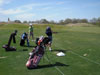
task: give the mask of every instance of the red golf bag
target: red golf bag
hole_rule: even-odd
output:
[[[39,63],[41,59],[44,54],[46,47],[46,46],[50,40],[48,37],[45,37],[41,36],[41,37],[36,39],[36,44],[38,45],[34,48],[36,49],[32,49],[34,50],[30,53],[30,56],[26,64],[26,67],[30,69],[32,69],[36,68]]]
[[[30,69],[36,68],[39,63],[41,59],[44,54],[44,52],[45,48],[41,46],[37,46],[30,54],[30,56],[26,64],[26,66],[29,70]]]

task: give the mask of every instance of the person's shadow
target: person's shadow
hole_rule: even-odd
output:
[[[23,47],[34,48],[37,46],[33,46],[29,45],[31,46],[24,45]]]
[[[24,52],[29,50],[27,49],[23,49],[21,50],[17,50],[17,52]]]
[[[56,64],[52,64],[42,65],[38,65],[37,68],[34,69],[36,69],[49,68],[57,66],[67,66],[68,68],[69,65],[58,62],[54,63]]]

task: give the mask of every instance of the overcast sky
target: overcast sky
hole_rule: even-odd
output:
[[[27,20],[27,21],[32,20],[30,21],[34,20],[38,20],[42,19],[53,20],[58,21],[62,19],[71,18],[81,18],[79,19],[85,18],[90,19],[95,17],[96,18],[100,17],[100,0],[0,0],[0,21],[7,21],[8,17],[12,20],[16,20],[17,19],[22,21]]]

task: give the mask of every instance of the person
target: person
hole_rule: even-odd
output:
[[[27,46],[29,46],[29,44],[28,35],[25,31],[21,36],[20,46],[24,46],[25,42],[26,39],[27,41]]]
[[[30,25],[29,28],[29,40],[32,35],[32,42],[34,38],[33,29],[33,28],[32,24],[28,24]]]
[[[45,32],[49,39],[50,40],[48,44],[50,52],[52,49],[51,50],[52,38],[52,31],[50,27],[47,27],[46,30],[46,32]]]

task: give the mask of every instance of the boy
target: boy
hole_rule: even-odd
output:
[[[32,35],[32,42],[33,40],[33,36],[34,36],[33,32],[33,28],[32,24],[28,24],[30,25],[29,28],[29,40]]]
[[[51,50],[52,38],[52,31],[50,27],[47,27],[46,30],[46,32],[45,32],[49,39],[50,40],[48,44],[50,52],[52,49]]]
[[[27,46],[29,46],[29,44],[28,35],[25,31],[21,36],[20,46],[24,46],[25,42],[26,39],[27,41]]]

